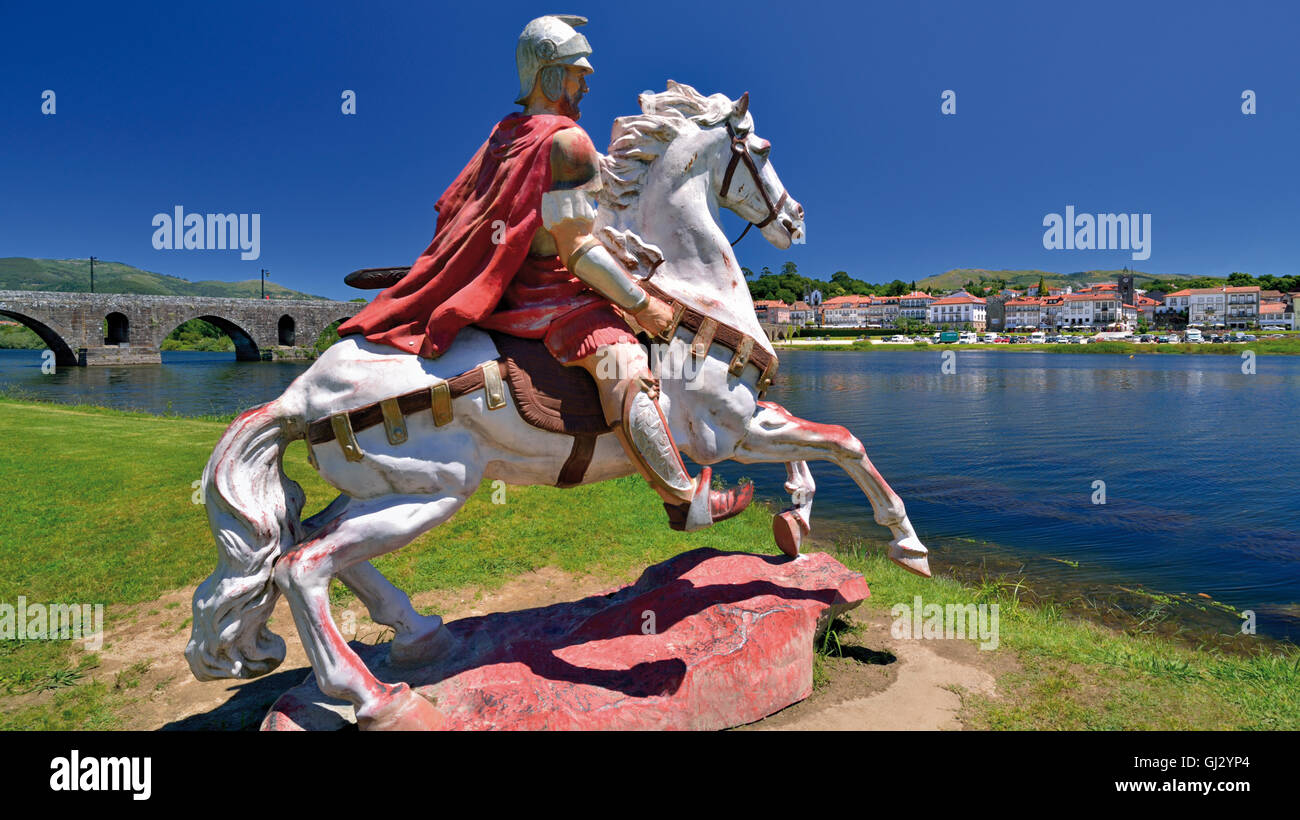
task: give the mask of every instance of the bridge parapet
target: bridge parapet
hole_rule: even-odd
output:
[[[240,360],[268,359],[273,348],[312,347],[322,330],[333,322],[353,316],[364,304],[326,300],[265,300],[238,298],[19,291],[0,291],[0,315],[17,321],[37,332],[63,365],[141,364],[159,362],[162,343],[178,325],[195,318],[213,323],[232,337]]]

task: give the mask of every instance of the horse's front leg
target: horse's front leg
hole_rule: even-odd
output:
[[[890,545],[889,557],[900,566],[923,577],[930,577],[928,554],[908,519],[903,503],[872,465],[861,442],[842,426],[822,424],[795,417],[779,404],[759,401],[757,410],[749,421],[746,432],[733,457],[742,463],[765,462],[795,462],[813,460],[832,460],[848,473],[868,497],[877,523],[890,529],[894,537]]]
[[[811,508],[816,485],[806,462],[797,461],[786,463],[787,477],[786,490],[791,496],[792,506],[774,516],[772,524],[774,537],[781,551],[791,557],[797,557],[804,537],[811,532]]]

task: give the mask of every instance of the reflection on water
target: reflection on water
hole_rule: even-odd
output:
[[[859,352],[782,351],[781,377],[768,396],[803,417],[847,426],[862,439],[873,462],[907,504],[909,515],[933,554],[934,568],[997,561],[1043,581],[1081,588],[1101,583],[1211,597],[1241,610],[1255,610],[1261,631],[1300,639],[1300,541],[1289,514],[1298,491],[1291,420],[1300,398],[1300,358],[1261,356],[1254,375],[1243,375],[1234,356],[1053,354],[958,351],[956,374],[942,374],[938,351]],[[242,363],[220,353],[165,353],[163,366],[65,369],[44,377],[35,351],[0,351],[0,387],[43,399],[185,414],[230,414],[276,397],[307,366],[301,363]],[[814,533],[852,534],[883,544],[888,532],[874,524],[864,496],[841,470],[818,461]],[[714,471],[730,480],[752,476],[760,494],[783,503],[784,469],[777,465],[721,464]],[[1096,482],[1105,482],[1105,504],[1093,504]]]
[[[228,415],[270,400],[279,395],[310,364],[301,362],[237,362],[233,353],[162,351],[163,364],[122,367],[80,367],[58,368],[54,374],[42,374],[40,352],[0,350],[0,389],[40,400],[90,404],[162,414],[199,415]]]
[[[931,564],[978,563],[994,556],[1048,582],[1105,581],[1211,598],[1256,613],[1261,631],[1300,639],[1300,538],[1287,515],[1298,490],[1290,424],[1300,400],[1300,358],[1260,356],[1257,375],[1244,375],[1236,356],[1128,356],[959,351],[956,374],[941,373],[939,352],[874,353],[782,351],[782,378],[768,396],[801,416],[847,426],[862,439],[873,462],[905,502],[916,529],[935,554]],[[874,525],[864,496],[842,471],[824,462],[812,465],[817,486],[813,528],[888,541],[887,531]],[[730,479],[753,476],[761,492],[784,503],[781,466],[721,465],[714,470]],[[1096,482],[1104,482],[1105,504],[1093,504]]]

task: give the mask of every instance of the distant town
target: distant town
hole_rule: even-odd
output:
[[[1132,276],[1119,275],[1118,280],[1080,286],[1004,288],[980,297],[965,288],[947,292],[929,293],[918,290],[899,295],[840,295],[824,299],[816,290],[793,302],[771,299],[754,300],[759,320],[769,326],[796,329],[811,325],[826,328],[895,329],[905,332],[952,330],[979,332],[1070,330],[1078,332],[1145,333],[1150,330],[1294,330],[1296,292],[1264,289],[1257,285],[1185,288],[1168,292],[1137,288]]]

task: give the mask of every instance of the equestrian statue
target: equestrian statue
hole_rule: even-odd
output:
[[[322,692],[352,704],[361,729],[420,729],[440,725],[435,707],[405,684],[380,682],[350,647],[330,615],[328,585],[336,577],[357,595],[375,621],[393,628],[389,665],[421,665],[457,647],[438,615],[423,615],[369,562],[449,520],[484,481],[571,487],[639,473],[663,500],[669,527],[691,533],[738,514],[752,500],[753,486],[715,490],[709,465],[722,461],[785,463],[792,506],[772,519],[776,543],[792,559],[809,531],[814,485],[807,460],[836,462],[867,495],[877,523],[891,530],[890,559],[914,573],[929,577],[928,555],[897,496],[874,468],[860,441],[844,428],[800,419],[762,396],[775,379],[778,359],[757,318],[744,274],[717,218],[720,207],[738,214],[778,248],[785,249],[804,235],[804,209],[785,189],[770,160],[771,144],[756,133],[747,93],[736,100],[669,81],[665,92],[640,94],[640,112],[614,121],[608,154],[601,155],[577,122],[592,66],[582,17],[550,14],[527,23],[515,51],[523,110],[503,118],[437,204],[438,220],[431,244],[409,269],[368,269],[348,278],[360,287],[384,287],[370,305],[339,327],[340,338],[277,399],[241,414],[223,434],[205,470],[201,486],[219,558],[216,570],[196,591],[187,660],[199,680],[262,676],[282,661],[286,644],[266,627],[277,598],[285,595]],[[322,512],[303,520],[304,492],[282,470],[285,447],[305,439],[311,464],[339,494]],[[703,467],[692,478],[681,454]]]

